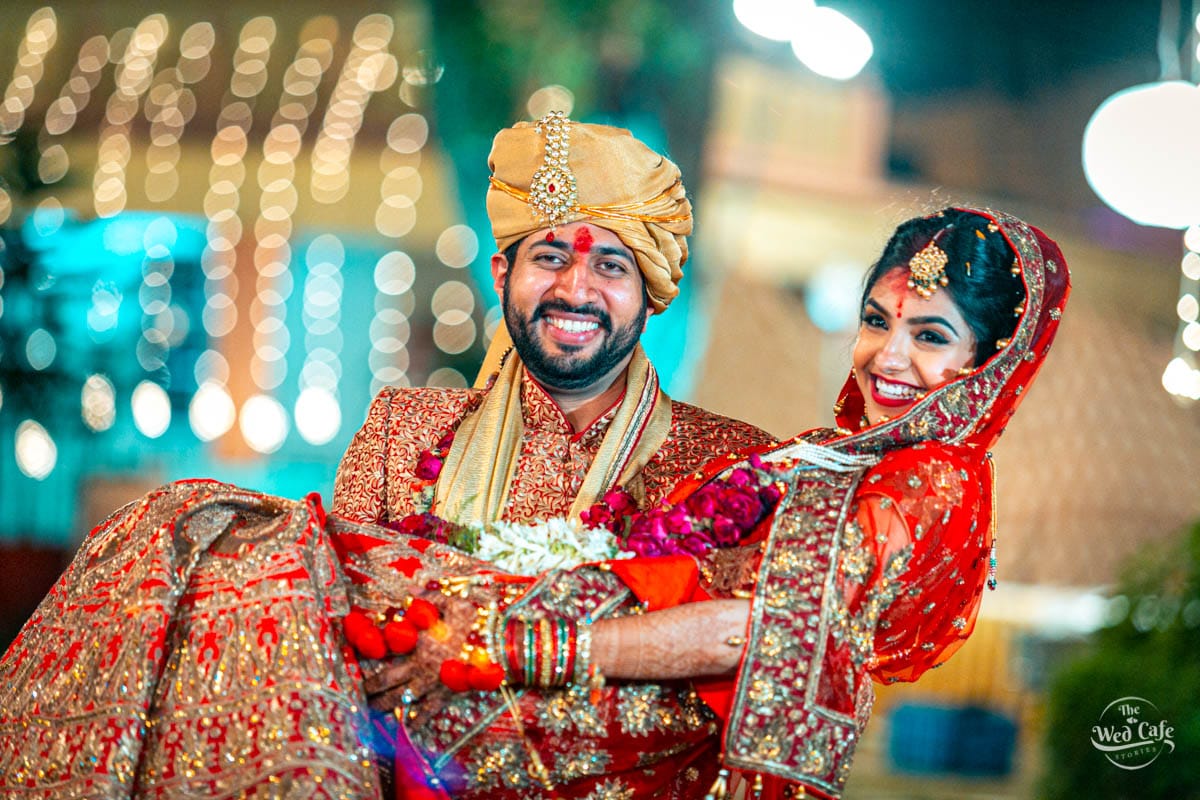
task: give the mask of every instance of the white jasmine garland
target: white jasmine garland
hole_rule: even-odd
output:
[[[576,519],[554,518],[549,520],[526,523],[498,522],[480,531],[475,556],[510,574],[533,576],[552,569],[570,569],[584,563],[633,557],[633,553],[620,551],[615,535],[603,528],[589,529]]]

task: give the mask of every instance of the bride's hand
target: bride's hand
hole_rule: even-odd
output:
[[[406,704],[435,702],[439,708],[451,692],[440,682],[439,673],[444,660],[458,658],[464,643],[477,614],[475,605],[468,601],[435,594],[425,598],[437,606],[441,614],[441,622],[429,629],[420,632],[415,650],[406,655],[393,655],[364,667],[364,688],[368,698],[368,704],[374,709],[387,712]],[[431,708],[423,707],[422,714],[431,713]]]

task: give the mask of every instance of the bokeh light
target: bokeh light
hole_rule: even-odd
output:
[[[855,328],[859,315],[859,302],[862,286],[863,265],[853,262],[836,261],[823,265],[815,272],[806,285],[804,298],[806,311],[810,319],[818,328],[827,333],[843,332]]]
[[[1193,352],[1200,351],[1200,322],[1188,322],[1181,335],[1181,340],[1186,347]]]
[[[15,440],[15,454],[18,467],[23,474],[35,480],[44,480],[53,470],[57,460],[57,448],[52,438],[43,426],[32,420],[24,420],[18,425]]]
[[[25,350],[26,359],[32,368],[39,371],[44,370],[53,364],[58,350],[56,340],[50,332],[42,328],[38,328],[31,332],[26,341]]]
[[[873,55],[873,45],[868,34],[852,20],[840,12],[828,7],[816,7],[805,12],[791,38],[793,52],[804,65],[817,74],[837,80],[848,80],[859,74]]]
[[[386,138],[389,147],[399,153],[414,153],[423,148],[427,141],[429,132],[428,123],[423,115],[416,113],[409,113],[396,118],[389,127]]]
[[[435,322],[433,330],[433,339],[436,346],[445,353],[453,355],[464,352],[472,346],[475,342],[477,334],[476,325],[472,319],[467,318],[457,323]]]
[[[116,396],[114,384],[105,376],[100,374],[93,374],[86,379],[81,392],[81,416],[86,426],[93,431],[100,432],[110,429],[115,422],[116,408]]]
[[[452,368],[444,367],[435,370],[430,374],[427,380],[427,385],[432,386],[451,388],[466,388],[468,384],[466,377],[458,370]]]
[[[1183,258],[1181,262],[1181,270],[1186,277],[1191,280],[1200,280],[1200,253],[1194,252],[1188,252]]]
[[[1088,182],[1099,197],[1113,209],[1140,224],[1182,229],[1195,225],[1200,216],[1200,193],[1194,189],[1200,182],[1200,160],[1195,155],[1195,132],[1200,129],[1200,87],[1184,81],[1164,81],[1132,87],[1115,94],[1098,106],[1085,128],[1083,143],[1083,166]]]
[[[200,384],[189,405],[189,424],[197,438],[205,442],[213,441],[223,435],[231,429],[237,418],[235,405],[229,393],[222,384],[214,380],[209,380]]]
[[[791,39],[802,24],[806,14],[814,8],[815,4],[810,0],[734,0],[733,9],[735,16],[742,25],[755,34],[774,41],[787,41]]]
[[[550,85],[541,88],[532,93],[527,102],[527,110],[530,118],[535,120],[543,117],[551,111],[560,111],[565,115],[570,116],[574,108],[574,94],[564,86],[558,85]]]
[[[1185,230],[1184,239],[1185,247],[1194,252],[1200,252],[1200,224],[1193,224]]]
[[[436,244],[435,251],[439,260],[448,267],[461,268],[468,266],[477,256],[479,249],[479,244],[477,236],[471,228],[465,225],[455,225],[446,229],[440,234]]]
[[[425,87],[436,83],[441,80],[444,73],[444,66],[432,50],[418,50],[410,59],[406,60],[403,69],[403,77],[406,84],[417,87]]]
[[[413,261],[407,254],[401,251],[391,251],[380,258],[376,265],[374,273],[374,282],[378,291],[387,295],[400,295],[410,290],[414,282],[416,273]]]
[[[328,443],[338,434],[341,424],[341,408],[335,396],[328,389],[314,386],[305,389],[300,393],[295,406],[295,422],[298,434],[311,445],[322,445]]]
[[[169,427],[172,415],[170,400],[165,390],[159,385],[145,379],[137,385],[132,393],[131,404],[135,426],[141,433],[149,438],[157,438],[163,435]]]
[[[289,428],[289,423],[286,411],[276,398],[263,394],[255,394],[244,403],[239,416],[239,427],[246,444],[258,453],[269,454],[278,450],[286,439]]]
[[[1176,309],[1179,319],[1185,323],[1194,322],[1200,317],[1200,303],[1195,295],[1189,294],[1184,294],[1178,300]]]
[[[1164,371],[1162,378],[1162,384],[1165,390],[1174,395],[1191,400],[1200,400],[1200,370],[1191,365],[1183,357],[1176,357],[1170,361]]]

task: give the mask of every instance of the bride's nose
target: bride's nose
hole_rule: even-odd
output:
[[[878,368],[890,371],[899,371],[907,368],[910,362],[910,355],[909,351],[910,341],[909,337],[901,331],[888,331],[887,337],[875,358],[876,364]]]

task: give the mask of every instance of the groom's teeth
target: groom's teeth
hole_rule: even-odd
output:
[[[599,323],[594,321],[567,320],[558,318],[548,317],[547,320],[550,324],[561,330],[572,333],[580,333],[593,330],[599,327]]]

